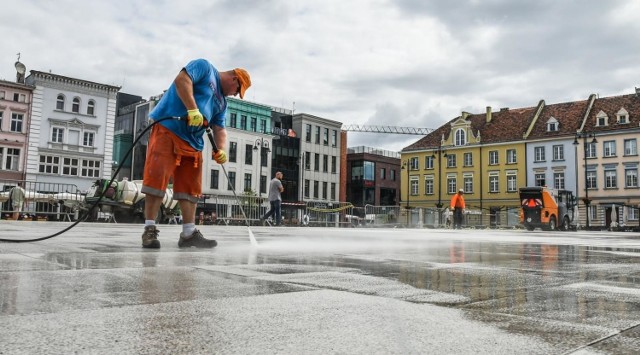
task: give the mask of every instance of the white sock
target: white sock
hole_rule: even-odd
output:
[[[195,223],[186,223],[188,224],[183,224],[183,236],[191,236],[195,230]]]
[[[145,220],[145,228],[146,226],[155,225],[155,220]]]

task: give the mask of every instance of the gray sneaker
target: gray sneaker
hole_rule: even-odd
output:
[[[153,248],[157,249],[160,248],[160,243],[158,239],[157,239],[159,232],[155,225],[151,225],[149,226],[145,226],[144,232],[142,235],[142,244],[143,248]]]
[[[217,245],[217,241],[204,238],[200,231],[196,229],[191,235],[190,237],[186,238],[184,236],[181,232],[178,244],[179,248],[186,248],[190,247],[203,248],[212,248]]]

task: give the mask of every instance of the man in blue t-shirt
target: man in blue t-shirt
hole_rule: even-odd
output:
[[[220,72],[206,59],[198,59],[190,62],[182,69],[149,116],[153,121],[169,117],[187,117],[186,121],[175,119],[163,120],[153,127],[149,140],[145,165],[142,192],[146,194],[145,201],[145,225],[142,241],[143,248],[160,248],[160,243],[157,238],[159,232],[155,225],[155,219],[162,203],[169,181],[173,177],[173,198],[179,201],[183,219],[183,229],[178,242],[178,247],[214,248],[218,243],[214,240],[206,239],[195,227],[195,213],[198,199],[201,194],[203,136],[206,124],[212,128],[218,151],[213,154],[213,159],[221,165],[228,160],[225,150],[227,134],[225,127],[225,116],[227,105],[226,97],[240,95],[241,100],[251,84],[249,73],[241,68]]]

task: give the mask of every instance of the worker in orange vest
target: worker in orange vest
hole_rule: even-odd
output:
[[[461,229],[463,221],[463,212],[466,207],[463,195],[465,190],[461,189],[454,195],[451,200],[450,207],[453,212],[454,221],[453,226],[454,229]]]

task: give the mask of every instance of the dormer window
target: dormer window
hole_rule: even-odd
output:
[[[621,108],[616,114],[618,124],[628,124],[629,122],[629,116],[627,111],[623,108]]]
[[[602,111],[601,111],[597,114],[596,119],[596,126],[608,126],[608,116]]]
[[[457,129],[455,133],[455,146],[462,146],[466,145],[467,141],[466,136],[466,131],[463,129]]]
[[[557,120],[553,117],[551,117],[547,122],[547,132],[555,132],[559,130],[559,124]]]

